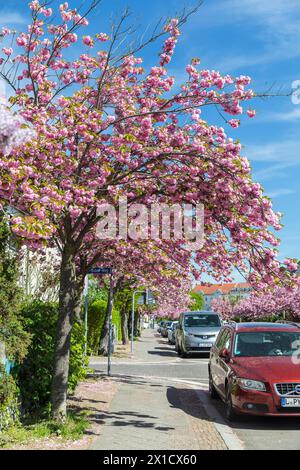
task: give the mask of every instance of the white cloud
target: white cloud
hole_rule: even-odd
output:
[[[10,12],[3,10],[0,11],[1,25],[4,26],[26,24],[27,20],[26,16],[22,15],[17,12]]]
[[[293,167],[300,167],[300,140],[292,139],[288,139],[278,142],[274,142],[263,145],[253,145],[245,146],[243,153],[250,161],[265,164],[265,167],[253,171],[253,178],[258,181],[267,180],[277,177],[283,178],[289,174],[288,170]]]
[[[244,68],[250,66],[291,59],[300,55],[300,15],[299,0],[225,0],[227,1],[220,0],[213,3],[204,3],[197,18],[198,28],[200,23],[202,27],[210,27],[226,25],[228,28],[232,27],[241,26],[249,29],[251,35],[255,37],[259,42],[257,51],[248,53],[245,48],[245,53],[226,56],[219,62],[219,69],[225,72],[239,68]],[[196,27],[196,20],[194,20],[194,27]]]
[[[288,139],[277,142],[266,143],[265,145],[246,145],[243,152],[248,158],[253,161],[266,162],[282,162],[288,164],[300,164],[300,140],[292,139]]]
[[[294,194],[295,192],[295,190],[294,189],[286,188],[278,188],[278,189],[271,191],[267,191],[267,195],[271,198],[275,198],[287,195]]]
[[[293,107],[295,108],[290,111],[278,113],[271,113],[267,114],[260,118],[261,121],[269,121],[290,122],[294,122],[299,120],[300,118],[300,107]]]

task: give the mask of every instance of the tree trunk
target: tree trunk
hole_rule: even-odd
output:
[[[140,314],[138,310],[135,311],[134,320],[134,335],[135,337],[139,337],[141,335],[140,328]]]
[[[78,292],[76,292],[76,274],[74,254],[66,247],[62,255],[60,275],[59,308],[59,316],[57,325],[56,346],[54,360],[51,403],[52,401],[52,415],[54,420],[61,422],[66,420],[66,409],[70,353],[71,333],[75,307],[78,303]]]
[[[107,356],[108,352],[109,334],[110,317],[112,312],[113,306],[113,301],[114,293],[112,287],[112,283],[110,283],[110,285],[108,299],[104,322],[103,325],[100,337],[99,352],[100,356],[101,355]]]
[[[121,310],[121,324],[122,340],[122,344],[125,345],[129,343],[129,336],[128,331],[129,333],[128,326],[128,318],[127,311],[125,308]]]

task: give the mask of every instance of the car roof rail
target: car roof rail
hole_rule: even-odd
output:
[[[276,323],[278,323],[289,324],[293,326],[298,326],[296,327],[300,328],[300,323],[294,322],[295,321],[283,320],[276,320],[275,324]]]

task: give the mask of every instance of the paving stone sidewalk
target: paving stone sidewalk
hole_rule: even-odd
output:
[[[195,391],[184,384],[175,384],[142,378],[125,377],[116,379],[121,382],[119,389],[112,401],[108,412],[100,414],[97,422],[102,422],[101,433],[93,442],[91,449],[104,450],[163,450],[167,449],[174,450],[198,450],[227,449],[226,445],[207,415],[203,406],[196,395]]]

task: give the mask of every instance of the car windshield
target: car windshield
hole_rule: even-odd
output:
[[[217,327],[221,325],[218,315],[214,314],[196,314],[194,315],[189,315],[185,316],[184,321],[184,326],[189,328],[189,327],[193,328],[194,327]]]
[[[247,357],[270,356],[291,356],[295,354],[300,354],[300,332],[288,332],[268,331],[266,332],[250,332],[238,333],[236,336],[234,351],[234,356]]]

